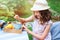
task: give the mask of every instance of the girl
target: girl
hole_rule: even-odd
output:
[[[30,34],[33,36],[33,40],[51,40],[50,28],[52,24],[51,17],[51,12],[49,10],[50,7],[48,5],[46,1],[46,0],[41,1],[43,0],[39,1],[41,0],[36,0],[31,10],[33,11],[33,15],[28,18],[24,19],[25,18],[19,18],[18,14],[17,16],[16,14],[14,18],[20,21],[21,21],[21,23],[29,22],[30,21],[34,20],[32,30],[33,28],[33,32],[29,30],[26,26],[23,25],[24,30],[25,30]]]

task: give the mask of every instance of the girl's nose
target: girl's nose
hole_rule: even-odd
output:
[[[38,15],[36,12],[35,15]]]

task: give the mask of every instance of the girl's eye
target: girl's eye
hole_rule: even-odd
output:
[[[35,14],[35,12],[32,13]]]

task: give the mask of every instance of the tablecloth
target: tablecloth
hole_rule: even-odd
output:
[[[26,31],[24,31],[20,34],[13,33],[9,33],[3,32],[1,29],[0,32],[0,40],[29,40],[28,35]]]

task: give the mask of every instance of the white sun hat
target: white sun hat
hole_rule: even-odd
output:
[[[33,11],[45,10],[50,8],[48,5],[47,1],[45,0],[36,0],[32,8],[30,9]]]

